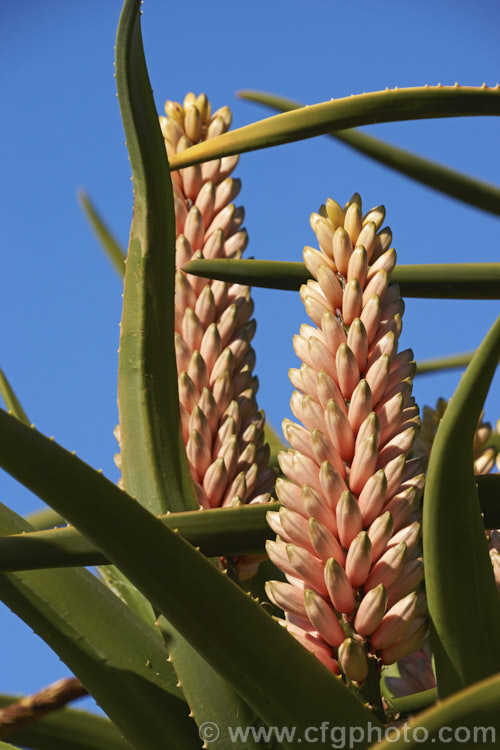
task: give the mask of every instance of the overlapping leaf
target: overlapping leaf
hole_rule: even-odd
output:
[[[201,513],[196,511],[159,516],[162,523],[169,528],[176,531],[208,557],[260,554],[265,550],[265,540],[274,536],[266,521],[266,515],[269,510],[279,510],[279,503],[246,505],[236,508],[219,508],[205,511]],[[108,562],[103,554],[73,526],[65,526],[60,528],[0,537],[0,572],[44,568],[104,565]]]
[[[79,678],[134,746],[147,749],[158,747],[166,736],[171,735],[183,748],[197,747],[195,725],[187,716],[187,709],[172,669],[166,660],[166,653],[158,633],[142,621],[90,573],[84,570],[73,569],[61,571],[40,571],[0,575],[0,599],[6,604],[44,639]],[[6,534],[33,530],[26,521],[4,506],[0,506],[0,532]],[[20,457],[26,472],[36,473],[36,463],[26,462],[25,452]],[[31,434],[35,431],[2,412],[10,422]],[[69,479],[68,491],[76,498],[78,494]],[[148,737],[144,733],[144,726],[148,726]],[[3,430],[1,440],[7,438]]]
[[[496,215],[500,215],[500,190],[496,186],[485,183],[385,142],[357,130],[345,130],[327,134],[335,139],[373,159],[432,188],[464,202]],[[263,92],[245,90],[237,93],[241,98],[259,103],[281,112],[289,111],[303,107],[301,103],[279,96]]]
[[[369,721],[376,722],[371,712],[309,653],[278,625],[252,600],[198,552],[124,492],[54,442],[0,410],[0,465],[63,515],[105,553],[206,660],[225,679],[238,691],[242,698],[266,724],[276,726],[297,726],[299,732],[328,719],[344,726],[351,724],[366,726]],[[297,674],[308,691],[297,691]],[[302,750],[294,740],[285,747]],[[130,554],[132,541],[135,554]],[[30,456],[29,467],[24,458]]]
[[[28,425],[30,424],[29,420],[21,404],[7,378],[3,371],[0,368],[0,393],[8,410],[17,418],[25,424]]]
[[[25,726],[13,733],[12,739],[20,743],[23,747],[35,750],[131,750],[132,746],[127,741],[123,739],[118,730],[110,720],[89,712],[65,708],[50,713]],[[20,698],[15,696],[0,695],[0,708],[4,708]]]
[[[117,33],[116,54],[116,76],[119,102],[127,141],[134,187],[134,211],[126,266],[119,357],[118,396],[120,423],[120,446],[123,481],[127,490],[154,513],[193,509],[197,506],[181,433],[177,388],[177,378],[173,336],[174,326],[174,291],[175,225],[172,188],[163,138],[161,134],[143,53],[138,0],[125,0]]]
[[[435,657],[439,696],[444,697],[500,671],[500,604],[487,546],[474,474],[473,441],[486,395],[500,356],[500,318],[498,318],[474,356],[448,406],[439,426],[430,456],[423,513],[424,559],[427,597],[432,626],[432,638]]]
[[[412,297],[454,299],[500,299],[500,263],[472,263],[462,264],[397,265],[392,272],[391,281],[400,285],[401,296]],[[207,260],[201,259],[188,262],[184,267],[185,272],[200,276],[273,289],[298,290],[311,277],[303,263],[283,261],[223,259]]]
[[[385,122],[431,118],[500,114],[500,88],[475,87],[456,87],[434,86],[395,89],[356,95],[309,106],[259,121],[193,146],[176,155],[171,160],[171,169],[177,169],[228,155],[274,146],[356,126]]]
[[[402,750],[426,747],[430,748],[444,746],[498,748],[498,734],[500,730],[500,713],[498,709],[500,698],[500,675],[496,675],[476,684],[437,704],[410,721],[406,727],[394,727],[387,730],[386,739],[373,745],[373,750]]]
[[[264,553],[266,539],[274,537],[266,520],[267,511],[277,511],[281,507],[278,502],[264,505],[251,505],[228,509],[215,509],[198,512],[171,514],[159,517],[162,523],[182,536],[205,555],[215,557]],[[105,565],[108,559],[73,526],[65,526],[60,528],[0,537],[0,572],[43,568]],[[485,529],[500,528],[500,474],[475,476]]]

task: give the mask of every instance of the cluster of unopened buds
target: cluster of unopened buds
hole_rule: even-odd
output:
[[[288,583],[273,581],[267,584],[268,597],[285,612],[284,626],[336,674],[342,671],[347,679],[362,684],[367,677],[370,656],[375,663],[390,664],[418,648],[427,630],[425,593],[418,591],[424,575],[419,543],[420,529],[419,501],[424,481],[425,458],[407,458],[419,426],[418,410],[411,393],[415,365],[411,350],[397,351],[404,306],[397,285],[389,285],[389,278],[396,261],[390,229],[380,229],[386,213],[380,206],[362,215],[361,200],[357,194],[343,208],[331,199],[310,219],[321,249],[304,248],[304,261],[313,279],[301,288],[301,297],[314,326],[303,325],[293,344],[302,366],[289,372],[294,388],[290,408],[301,424],[285,420],[283,430],[292,449],[279,454],[280,466],[287,479],[277,479],[277,493],[284,509],[267,515],[279,539],[267,544],[270,558],[286,575]]]
[[[241,188],[241,181],[230,176],[239,157],[226,157],[172,172],[176,221],[175,341],[181,419],[186,450],[200,508],[230,507],[268,501],[274,486],[275,472],[269,468],[269,446],[264,444],[264,413],[258,409],[256,398],[258,380],[253,374],[256,356],[251,344],[256,327],[249,287],[188,275],[181,270],[190,259],[240,258],[249,240],[243,225],[244,209],[233,204]],[[231,122],[231,113],[226,106],[213,113],[206,96],[188,93],[182,105],[168,100],[165,106],[167,116],[159,118],[168,156],[179,152],[194,144],[226,132]],[[240,577],[245,578],[255,573],[259,562],[255,557],[239,557],[236,562]]]
[[[382,228],[386,210],[381,205],[364,214],[357,193],[343,208],[330,198],[310,220],[320,248],[305,247],[303,260],[312,278],[301,289],[301,297],[312,324],[303,325],[293,344],[302,367],[289,371],[294,390],[290,405],[298,423],[284,419],[282,431],[291,448],[279,454],[281,479],[269,467],[269,447],[264,444],[264,415],[256,404],[255,354],[250,344],[256,328],[249,287],[187,275],[182,269],[187,262],[198,258],[240,258],[248,242],[243,209],[233,205],[242,184],[231,176],[239,157],[226,157],[172,172],[176,221],[175,339],[181,419],[186,450],[200,509],[270,501],[274,488],[283,507],[267,519],[278,538],[266,546],[270,560],[285,574],[287,581],[268,581],[266,588],[270,600],[286,614],[281,624],[334,673],[360,685],[366,680],[370,664],[391,664],[418,650],[428,632],[420,539],[420,503],[430,445],[444,407],[438,403],[439,419],[429,410],[424,411],[424,427],[419,439],[420,420],[411,388],[415,367],[411,350],[398,351],[404,305],[397,285],[388,283],[397,259],[389,228]],[[213,113],[205,95],[187,94],[182,105],[168,100],[160,121],[168,156],[227,131],[232,119],[227,106]],[[478,429],[476,470],[490,471],[491,452],[481,452],[487,433]],[[258,558],[238,558],[236,562],[241,579],[256,573]]]

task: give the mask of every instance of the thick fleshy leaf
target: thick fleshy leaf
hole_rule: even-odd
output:
[[[328,718],[340,725],[377,723],[370,711],[317,660],[280,627],[263,609],[197,551],[128,495],[67,451],[32,428],[27,428],[0,409],[0,465],[63,515],[105,553],[110,561],[116,565],[220,675],[232,685],[253,710],[270,726],[296,725],[298,734]],[[287,748],[302,750],[297,741],[282,743]],[[301,684],[307,685],[307,691],[296,691],[299,678]],[[134,555],[130,554],[131,539],[134,545]]]
[[[175,219],[172,187],[166,153],[148,77],[141,40],[139,16],[140,2],[126,0],[117,37],[116,70],[118,93],[132,169],[134,186],[134,212],[126,267],[120,343],[118,399],[119,405],[122,478],[125,489],[153,513],[199,509],[183,442],[178,401],[176,360],[174,350]],[[212,691],[191,704],[191,708],[198,721],[205,711],[219,715],[228,707],[236,715],[245,713],[246,707],[240,697],[211,670],[205,672],[203,659],[197,658],[198,682],[202,682],[204,675],[212,681]],[[188,682],[196,655],[191,646],[179,635],[173,663],[180,680]]]
[[[265,552],[265,541],[275,536],[265,518],[269,511],[277,512],[281,506],[278,502],[229,508],[171,514],[159,517],[162,523],[169,528],[176,531],[208,557],[260,554]],[[81,566],[105,565],[108,559],[73,526],[65,526],[60,528],[0,537],[0,568],[1,572]],[[476,475],[480,505],[485,529],[500,529],[500,474]]]
[[[26,725],[11,735],[12,740],[19,743],[24,747],[34,750],[132,750],[132,746],[127,741],[123,739],[118,730],[110,720],[89,712],[66,708],[52,712],[32,723]],[[4,708],[14,701],[19,700],[19,696],[0,695],[0,708]]]
[[[281,506],[278,502],[237,507],[171,514],[158,517],[164,525],[176,531],[208,557],[260,554],[265,553],[265,540],[273,538],[274,534],[266,522],[267,511],[278,511]],[[104,554],[100,551],[73,526],[66,526],[58,528],[0,537],[0,572],[46,568],[104,565],[108,562]],[[116,582],[117,587],[121,588],[121,582]]]
[[[498,709],[500,698],[500,675],[495,675],[448,698],[410,720],[407,726],[389,728],[385,739],[372,745],[373,750],[398,750],[427,747],[431,748],[443,746],[497,748],[500,729],[500,713]]]
[[[110,590],[134,612],[151,627],[154,627],[156,623],[156,618],[154,610],[149,602],[130,582],[115,565],[101,565],[98,570],[100,576]]]
[[[38,530],[50,529],[66,523],[62,517],[51,508],[41,508],[41,509],[33,512],[27,515],[26,519],[31,526]]]
[[[423,529],[425,576],[428,607],[432,623],[431,638],[434,653],[439,697],[446,697],[500,670],[500,602],[489,556],[474,474],[473,440],[488,389],[500,357],[500,316],[476,352],[457,388],[439,425],[430,456],[423,509]]]
[[[229,682],[223,679],[187,641],[163,616],[158,621],[166,642],[186,698],[194,718],[198,725],[203,739],[207,741],[213,750],[233,750],[235,743],[225,728],[232,725],[236,717],[240,726],[253,726],[257,728],[263,725],[262,721],[238,695]],[[245,741],[240,740],[236,745],[243,750],[257,750],[261,745],[250,737]],[[214,724],[221,730],[218,737],[212,735]],[[280,750],[281,745],[276,744],[275,750]],[[208,727],[205,735],[203,727]]]
[[[4,372],[0,369],[0,393],[4,401],[8,411],[15,417],[28,426],[32,425],[19,400],[13,390]],[[51,508],[45,508],[30,515],[26,520],[36,529],[45,528],[51,528],[65,522],[64,519]]]
[[[183,266],[183,270],[193,275],[266,288],[298,291],[303,283],[312,278],[303,263],[245,259],[240,260],[228,259],[222,259],[208,260],[203,259],[190,261]]]
[[[161,133],[144,58],[140,26],[140,0],[125,0],[118,28],[116,47],[116,76],[119,101],[131,164],[134,189],[134,210],[124,283],[124,300],[120,339],[118,389],[121,463],[124,486],[154,513],[198,508],[181,434],[174,343],[175,224],[172,188],[163,137]]]
[[[465,352],[467,353],[445,356],[417,362],[416,376],[443,370],[448,369],[461,369],[467,367],[473,356],[474,352]]]
[[[416,155],[393,145],[356,130],[350,129],[327,134],[359,152],[403,174],[432,188],[464,202],[496,215],[500,215],[500,188],[470,177],[457,171]],[[253,101],[282,112],[290,111],[305,106],[290,99],[263,92],[245,90],[238,92],[238,96],[246,100]]]
[[[160,747],[165,736],[175,735],[181,747],[197,748],[195,725],[187,716],[188,709],[176,684],[175,674],[166,660],[166,653],[158,633],[138,617],[88,571],[73,569],[61,571],[40,571],[0,575],[0,599],[30,626],[60,657],[81,681],[132,744],[144,747],[144,726],[148,726],[149,748]],[[32,530],[26,521],[4,506],[0,505],[0,532],[6,534]],[[37,468],[28,464],[25,454],[21,459],[27,472]],[[8,416],[12,423],[28,432],[35,432]]]
[[[83,210],[98,240],[118,274],[122,279],[125,273],[125,266],[126,256],[124,251],[119,243],[113,235],[111,231],[102,218],[86,192],[82,190],[78,192],[78,197]]]
[[[399,698],[392,698],[388,699],[389,711],[396,715],[405,716],[409,714],[413,714],[431,706],[437,701],[437,691],[435,687],[421,692]]]
[[[461,116],[500,114],[500,88],[475,87],[456,87],[434,86],[396,89],[367,93],[324,102],[274,116],[227,133],[191,147],[171,158],[171,168],[175,169],[228,155],[274,146],[324,134],[341,129],[382,122]]]
[[[4,372],[0,368],[0,393],[9,412],[14,416],[25,424],[29,426],[30,422],[25,412],[11,386]]]
[[[17,746],[15,746],[9,743],[4,742],[0,740],[0,750],[20,750],[22,749]]]
[[[500,263],[473,263],[463,264],[397,265],[391,273],[391,282],[399,284],[402,296],[412,297],[452,299],[500,299]],[[195,275],[268,288],[298,291],[311,277],[303,263],[260,260],[216,259],[190,261],[184,267],[185,271]]]

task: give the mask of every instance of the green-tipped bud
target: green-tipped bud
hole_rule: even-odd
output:
[[[357,683],[362,683],[366,680],[368,673],[368,665],[366,657],[362,647],[358,642],[350,638],[346,638],[340,646],[338,652],[338,659],[341,667],[347,679]]]
[[[370,590],[365,596],[361,602],[354,622],[354,627],[359,634],[366,637],[375,631],[380,624],[385,613],[387,605],[387,595],[386,590],[382,583]]]

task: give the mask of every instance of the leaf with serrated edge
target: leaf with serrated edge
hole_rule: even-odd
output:
[[[266,520],[267,511],[277,512],[281,506],[278,502],[265,504],[245,505],[236,508],[206,510],[201,513],[197,511],[159,516],[161,522],[171,529],[175,530],[195,547],[199,547],[202,553],[208,556],[229,556],[259,554],[265,552],[265,541],[275,537]],[[46,568],[100,565],[107,563],[105,555],[71,525],[60,528],[0,537],[0,572]],[[500,529],[500,474],[476,475],[481,508],[485,529]]]
[[[110,561],[115,564],[224,679],[230,682],[252,709],[270,726],[295,725],[299,732],[328,719],[344,726],[378,724],[372,713],[312,655],[290,636],[262,609],[197,551],[124,492],[80,460],[32,428],[27,428],[0,409],[0,465],[66,518],[105,553]],[[294,740],[284,746],[299,750],[303,747]],[[307,691],[297,691],[297,683],[307,685]],[[134,545],[134,555],[130,554],[131,539]],[[25,458],[28,454],[31,458],[27,467]]]
[[[225,728],[234,724],[237,716],[238,726],[262,726],[262,721],[240,697],[229,683],[221,677],[163,616],[159,616],[158,623],[163,634],[185,695],[197,724],[201,728],[205,722],[216,725],[222,730],[218,738],[209,742],[214,750],[234,750],[234,742]],[[237,747],[242,750],[258,750],[260,744],[255,742],[250,734],[246,741],[240,740]],[[277,744],[273,750],[280,750],[281,746]]]
[[[25,424],[29,426],[30,424],[29,420],[22,406],[12,388],[4,372],[0,368],[0,394],[2,397],[8,410],[17,418]]]
[[[494,748],[498,746],[498,734],[500,730],[500,714],[498,707],[500,700],[500,675],[495,675],[455,694],[412,719],[403,727],[393,727],[387,729],[387,739],[372,745],[370,750],[409,750],[413,748],[434,747],[438,748],[442,746]],[[375,731],[372,736],[372,740],[376,738]]]
[[[86,711],[64,708],[50,713],[39,718],[34,722],[25,725],[12,734],[12,739],[22,744],[23,747],[35,750],[132,750],[132,746],[121,737],[120,733],[113,723],[108,719]],[[0,694],[0,709],[18,700],[20,696],[12,696]]]
[[[483,182],[397,147],[359,131],[350,129],[326,134],[367,156],[436,190],[495,215],[500,215],[500,188]],[[286,98],[264,92],[244,90],[237,93],[240,98],[259,103],[282,112],[290,111],[304,106],[302,104]]]
[[[160,516],[161,522],[170,528],[177,531],[194,546],[199,547],[204,554],[210,557],[261,554],[265,551],[265,540],[275,538],[265,518],[268,511],[278,511],[281,506],[278,502],[227,508],[171,514]],[[104,555],[71,525],[55,529],[0,537],[0,572],[44,568],[101,565],[107,562]]]
[[[412,297],[452,299],[500,299],[500,263],[472,263],[462,264],[397,265],[391,273],[391,282],[399,284],[401,296]],[[311,277],[303,263],[295,262],[243,259],[222,259],[206,260],[202,259],[188,262],[183,268],[185,272],[199,276],[267,288],[298,291]]]
[[[0,598],[47,642],[76,675],[134,746],[153,749],[159,747],[166,736],[176,736],[180,747],[198,748],[194,723],[187,718],[187,707],[176,684],[176,678],[166,659],[166,653],[158,633],[146,625],[88,571],[72,569],[63,571],[40,571],[0,575]],[[6,534],[33,530],[26,521],[5,506],[0,504],[0,532]],[[9,416],[11,422],[30,432],[35,432]],[[148,738],[145,738],[144,726],[148,726]],[[23,460],[26,465],[26,453]]]
[[[133,175],[135,201],[125,278],[123,314],[121,328],[119,368],[119,400],[121,461],[124,487],[153,513],[198,509],[180,426],[174,335],[175,222],[172,187],[166,154],[145,63],[140,33],[139,2],[125,2],[117,40],[116,68],[118,93]],[[189,683],[192,674],[191,709],[197,720],[218,715],[228,709],[238,716],[247,710],[241,698],[212,670],[207,668],[206,679],[211,681],[211,691],[203,695],[198,692],[204,676],[204,662],[179,635],[172,662],[181,682]]]
[[[500,352],[500,316],[479,347],[451,399],[438,428],[429,460],[423,509],[424,564],[428,606],[432,624],[431,635],[435,660],[439,697],[445,697],[500,670],[500,602],[494,578],[482,521],[474,473],[473,440],[490,383],[498,363]]]
[[[161,134],[143,53],[140,25],[140,0],[125,0],[118,28],[116,47],[116,76],[119,101],[131,164],[134,189],[134,210],[125,275],[123,312],[120,337],[118,388],[121,463],[124,487],[154,513],[198,508],[181,433],[174,348],[174,297],[175,225],[172,188],[163,138]]]
[[[444,117],[484,115],[500,115],[500,88],[474,87],[461,87],[457,86],[432,86],[395,89],[361,94],[324,102],[274,116],[232,131],[191,147],[173,156],[170,161],[173,170],[224,156],[283,144],[347,128],[376,123]]]

